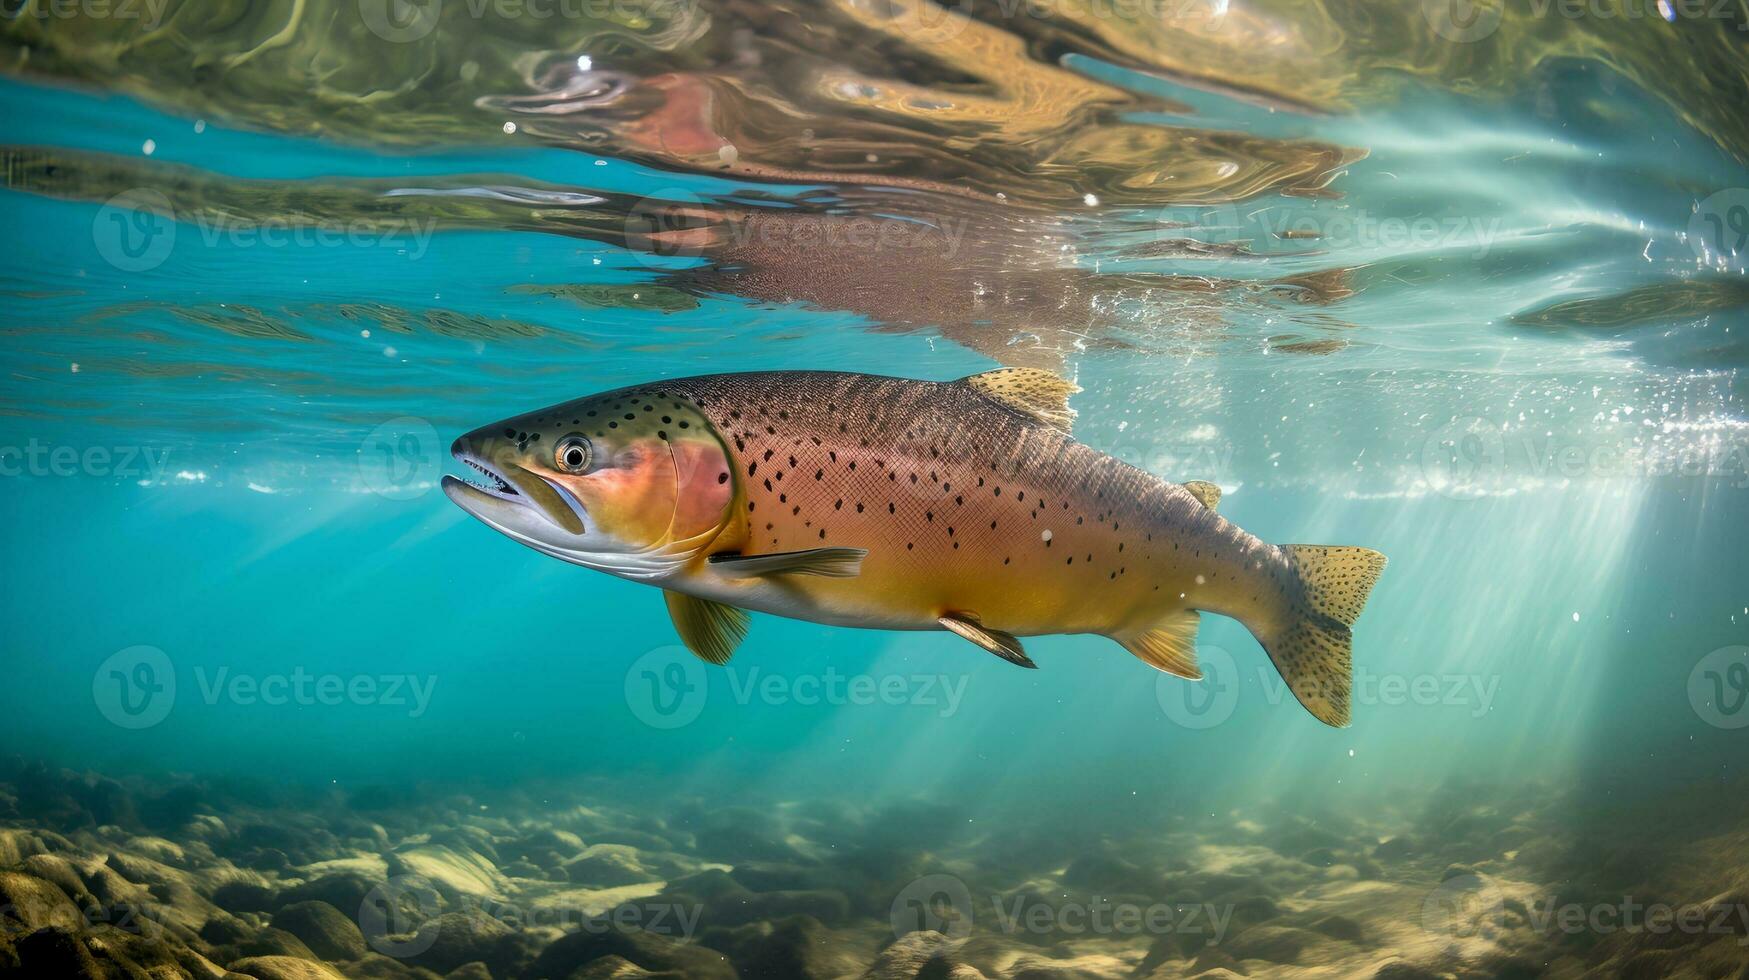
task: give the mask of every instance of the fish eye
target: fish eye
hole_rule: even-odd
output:
[[[555,450],[555,463],[557,468],[573,474],[580,474],[588,468],[592,455],[590,443],[584,436],[573,434],[559,440]]]

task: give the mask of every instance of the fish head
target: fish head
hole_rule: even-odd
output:
[[[679,570],[701,554],[729,523],[737,486],[727,452],[713,425],[697,406],[683,397],[647,389],[626,389],[576,400],[488,425],[461,436],[452,446],[453,457],[485,478],[477,481],[445,476],[442,489],[453,502],[490,527],[544,554],[632,579],[660,579]]]

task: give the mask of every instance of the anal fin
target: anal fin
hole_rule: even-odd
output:
[[[1200,618],[1195,610],[1185,610],[1174,614],[1149,629],[1111,637],[1138,658],[1160,670],[1192,680],[1200,680],[1203,676],[1197,662],[1195,644]]]
[[[1010,662],[1029,669],[1037,669],[1037,664],[1026,655],[1018,638],[1009,633],[984,627],[969,616],[959,615],[942,616],[938,622],[945,628]]]
[[[665,590],[664,595],[672,621],[685,646],[702,660],[719,666],[727,663],[748,629],[750,617],[745,610],[709,600]]]
[[[868,553],[864,548],[828,547],[801,551],[749,556],[735,555],[713,555],[708,560],[712,568],[723,574],[735,577],[752,577],[780,574],[806,574],[827,577],[849,578],[860,574],[862,561]]]

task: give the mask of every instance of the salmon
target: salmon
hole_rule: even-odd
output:
[[[838,372],[757,372],[663,380],[587,397],[483,427],[456,440],[451,453],[486,480],[444,479],[448,497],[485,524],[545,554],[661,588],[681,641],[706,662],[725,664],[747,631],[750,610],[843,627],[895,630],[947,630],[1018,666],[1035,667],[1020,638],[1051,634],[1098,634],[1111,638],[1147,664],[1186,679],[1200,679],[1194,642],[1202,612],[1236,618],[1257,638],[1298,700],[1321,722],[1340,727],[1350,723],[1351,629],[1386,562],[1383,554],[1362,547],[1268,544],[1218,514],[1219,488],[1205,482],[1173,483],[1074,441],[1069,397],[1080,389],[1045,370],[1008,367],[944,383]]]

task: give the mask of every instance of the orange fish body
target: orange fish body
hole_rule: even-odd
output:
[[[1351,626],[1385,560],[1366,548],[1269,545],[1216,514],[1219,490],[1208,484],[1175,485],[1076,442],[1069,436],[1071,385],[1042,370],[1004,369],[944,383],[835,372],[765,372],[676,379],[601,394],[483,428],[457,441],[456,454],[498,482],[489,488],[446,480],[450,497],[488,523],[546,553],[662,587],[682,639],[707,661],[724,662],[746,628],[746,609],[849,627],[950,630],[1015,663],[1033,667],[1018,637],[1062,633],[1106,634],[1158,669],[1197,679],[1193,637],[1202,610],[1235,617],[1258,637],[1304,705],[1329,725],[1347,724]],[[556,506],[553,535],[504,504]],[[592,523],[614,547],[588,547]]]

